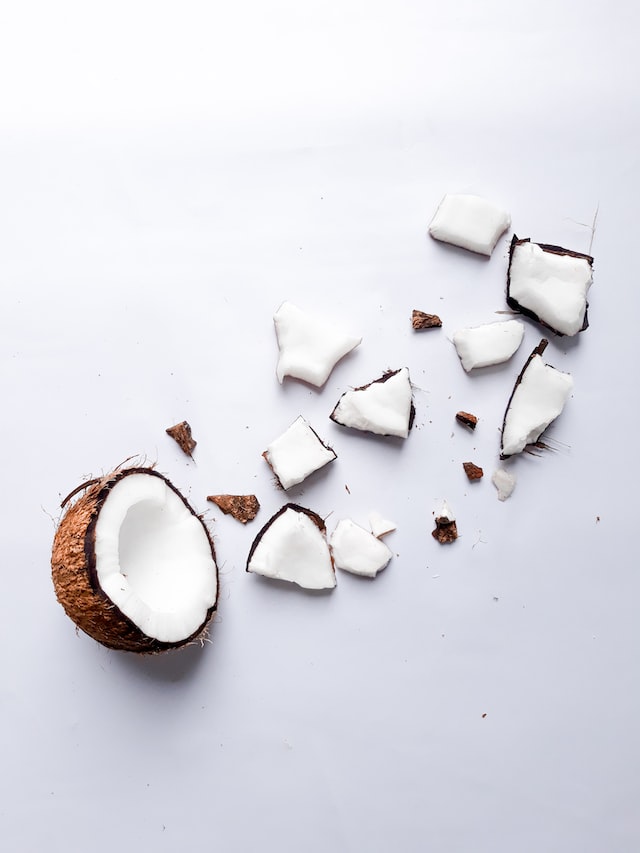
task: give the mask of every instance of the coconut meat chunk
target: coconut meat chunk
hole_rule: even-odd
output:
[[[573,336],[586,327],[587,295],[592,283],[592,269],[593,259],[589,256],[557,247],[514,238],[511,248],[508,278],[507,300],[510,306],[527,314],[559,334]]]
[[[330,589],[336,586],[335,572],[322,520],[316,513],[294,504],[287,504],[267,522],[254,541],[247,562],[246,570],[269,578],[288,581],[307,589]]]
[[[361,343],[362,338],[354,336],[343,331],[330,321],[311,315],[286,300],[274,315],[274,322],[279,350],[276,374],[280,383],[288,376],[305,381],[318,388],[324,385],[336,364],[351,351]]]
[[[383,517],[378,511],[372,510],[369,514],[369,524],[373,535],[377,538],[381,538],[397,529],[397,525],[392,521]]]
[[[492,476],[492,481],[497,491],[497,496],[499,501],[504,501],[508,499],[514,491],[516,484],[516,476],[511,472],[503,468],[500,468],[495,470]]]
[[[496,205],[476,195],[460,194],[445,194],[429,226],[429,233],[434,239],[454,245],[482,255],[490,256],[499,238],[510,226],[511,218],[508,213]]]
[[[330,539],[330,544],[335,564],[339,568],[361,576],[373,578],[380,571],[387,566],[393,555],[387,545],[371,533],[353,522],[351,519],[344,519],[339,522],[334,530]]]
[[[282,487],[286,490],[301,482],[312,473],[336,459],[336,453],[324,444],[309,424],[303,417],[299,416],[288,429],[268,446],[263,455],[275,474]]]
[[[529,359],[517,380],[505,414],[502,431],[501,458],[505,458],[523,451],[527,445],[535,444],[545,430],[560,414],[573,388],[573,379],[570,374],[565,373],[544,362],[540,353],[545,348],[541,344]]]
[[[332,420],[344,426],[367,432],[404,438],[408,436],[413,414],[412,391],[408,368],[402,368],[395,371],[391,371],[368,385],[345,392],[338,402],[330,416]]]
[[[453,342],[462,365],[465,371],[500,364],[510,359],[520,346],[524,335],[524,324],[517,320],[509,320],[490,323],[475,327],[460,329],[453,334]]]
[[[217,577],[210,543],[201,522],[162,478],[133,473],[117,482],[111,490],[98,516],[95,529],[95,571],[98,584],[111,601],[147,636],[164,643],[178,642],[194,633],[205,620],[209,609],[216,603]]]

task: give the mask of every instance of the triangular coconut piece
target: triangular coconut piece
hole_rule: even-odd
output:
[[[333,461],[337,458],[336,453],[326,445],[322,441],[307,421],[300,415],[287,430],[270,444],[262,455],[272,469],[282,488],[286,490],[300,483],[312,473]]]
[[[572,336],[588,328],[588,308],[587,295],[592,283],[593,258],[589,255],[580,253],[553,245],[534,243],[529,238],[519,239],[514,235],[511,244],[507,283],[507,302],[511,308],[519,311],[560,335]]]
[[[560,371],[543,361],[542,355],[549,341],[543,339],[530,356],[517,379],[507,406],[503,422],[500,458],[505,459],[524,450],[527,446],[536,444],[547,427],[560,415],[573,388],[573,380],[571,375]]]
[[[381,538],[397,529],[397,525],[392,521],[383,517],[378,511],[374,510],[369,513],[369,524],[373,535],[377,538]]]
[[[286,504],[271,518],[258,534],[251,547],[246,566],[246,570],[269,578],[288,581],[307,589],[330,589],[336,586],[335,570],[326,537],[326,529],[323,519],[312,510],[293,504]]]
[[[351,519],[343,519],[337,525],[330,539],[330,544],[335,564],[339,568],[361,576],[373,578],[380,571],[387,566],[393,555],[387,545],[371,533],[353,522]]]
[[[302,380],[316,387],[324,385],[336,364],[346,355],[361,343],[362,338],[354,336],[343,331],[332,322],[309,314],[286,300],[274,315],[274,322],[279,349],[279,355],[276,372],[278,380],[281,384],[286,376]]]
[[[415,412],[412,400],[412,391],[408,367],[390,371],[367,385],[345,392],[338,402],[330,416],[333,421],[347,427],[376,434],[406,438],[412,425]]]
[[[464,370],[468,372],[474,369],[500,364],[510,359],[519,347],[524,335],[524,324],[517,320],[509,320],[490,323],[475,327],[460,329],[453,334],[453,342]]]

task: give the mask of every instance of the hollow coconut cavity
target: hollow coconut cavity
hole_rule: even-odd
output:
[[[52,576],[56,595],[68,615],[80,629],[109,648],[143,653],[157,652],[181,646],[195,639],[202,633],[216,608],[218,591],[218,572],[213,543],[204,523],[170,481],[152,469],[135,467],[115,471],[89,486],[82,497],[70,506],[57,529],[52,551]]]

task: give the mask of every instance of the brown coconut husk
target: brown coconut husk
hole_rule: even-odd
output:
[[[160,478],[177,494],[193,515],[199,519],[207,536],[215,566],[215,549],[209,532],[200,518],[182,495],[168,479],[149,467],[131,467],[118,469],[97,480],[88,481],[84,495],[72,504],[63,517],[55,534],[52,553],[52,578],[57,599],[77,627],[108,648],[139,653],[156,653],[185,645],[197,639],[205,629],[217,607],[217,600],[207,613],[205,620],[191,636],[177,642],[167,643],[147,636],[111,601],[99,585],[97,577],[95,549],[95,529],[100,511],[112,488],[125,477],[139,473]]]

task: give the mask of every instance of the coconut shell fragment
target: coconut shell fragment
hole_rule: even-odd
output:
[[[156,653],[185,645],[203,634],[217,606],[218,573],[213,542],[202,520],[168,479],[150,467],[119,468],[96,481],[90,481],[83,495],[70,505],[57,528],[52,549],[52,578],[57,599],[77,627],[108,648],[141,653]]]
[[[426,313],[422,311],[413,309],[412,314],[412,328],[417,331],[433,328],[438,328],[442,326],[441,318],[438,315]]]
[[[464,411],[460,411],[456,413],[455,417],[458,422],[472,430],[475,430],[478,422],[478,417],[470,413]]]
[[[469,481],[475,481],[481,479],[483,476],[483,469],[472,462],[463,462],[462,464],[466,475]]]
[[[192,457],[193,451],[198,443],[193,439],[190,425],[186,420],[166,429],[166,433],[174,439],[186,455]]]
[[[450,519],[445,516],[440,516],[435,518],[435,527],[431,535],[441,544],[448,544],[454,542],[458,537],[457,528],[455,520]]]
[[[238,495],[225,494],[221,495],[211,495],[207,497],[207,500],[215,504],[223,513],[231,515],[235,519],[244,524],[254,519],[259,511],[260,505],[255,495]]]

